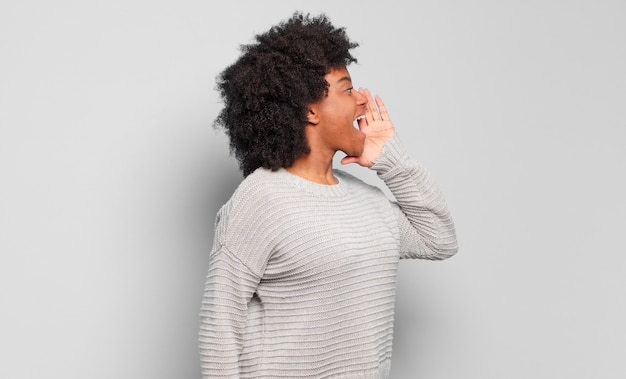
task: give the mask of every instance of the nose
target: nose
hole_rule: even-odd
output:
[[[367,103],[367,99],[365,95],[361,92],[363,90],[361,89],[360,89],[355,92],[358,94],[356,98],[357,105],[364,105]]]

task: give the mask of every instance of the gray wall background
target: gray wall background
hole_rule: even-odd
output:
[[[399,272],[393,378],[511,378],[616,378],[625,376],[626,328],[624,221],[626,97],[626,2],[620,1],[266,1],[44,1],[4,1],[0,6],[0,317],[0,378],[200,378],[196,346],[198,315],[215,213],[242,179],[224,136],[210,127],[220,107],[214,87],[215,76],[238,56],[238,46],[296,10],[315,13],[324,11],[362,45],[355,52],[361,63],[349,67],[355,83],[382,96],[409,153],[427,166],[444,191],[457,225],[461,252],[445,262],[403,261]],[[370,171],[351,166],[345,168],[373,184],[380,184]]]

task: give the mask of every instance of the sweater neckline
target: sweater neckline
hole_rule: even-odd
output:
[[[346,195],[349,193],[348,189],[348,185],[343,177],[338,170],[333,170],[333,174],[338,181],[338,184],[322,184],[311,181],[291,173],[284,168],[280,168],[276,173],[295,186],[304,191],[313,195],[321,197],[341,197]]]

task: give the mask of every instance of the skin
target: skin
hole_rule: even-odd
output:
[[[382,99],[378,95],[375,99],[367,89],[355,90],[352,86],[352,81],[348,71],[345,67],[333,68],[324,77],[329,84],[328,95],[308,106],[308,124],[305,130],[306,137],[311,151],[297,159],[292,166],[285,168],[291,173],[320,184],[337,184],[338,180],[332,175],[333,157],[337,151],[342,151],[347,155],[341,160],[342,164],[356,163],[364,167],[371,167],[380,155],[384,144],[396,131],[390,119]],[[357,121],[358,129],[354,127],[355,119],[361,116],[365,116]]]

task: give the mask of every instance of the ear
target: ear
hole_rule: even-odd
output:
[[[307,118],[310,125],[317,125],[319,122],[319,112],[318,107],[314,104],[309,104],[307,108]]]

